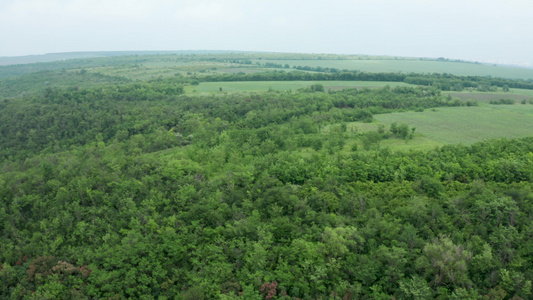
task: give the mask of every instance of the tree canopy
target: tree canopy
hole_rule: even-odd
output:
[[[197,96],[184,94],[184,81],[171,78],[73,88],[45,88],[41,92],[0,101],[0,298],[45,299],[139,298],[148,299],[392,299],[527,299],[532,297],[533,238],[533,138],[492,140],[469,145],[449,145],[426,151],[401,152],[374,146],[385,138],[409,139],[416,129],[402,123],[370,133],[348,132],[346,122],[372,121],[374,114],[449,106],[476,105],[442,95],[436,86],[360,89],[325,92],[320,84],[303,91]],[[365,149],[347,146],[360,142]]]

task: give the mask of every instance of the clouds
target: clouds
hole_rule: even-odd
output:
[[[533,29],[529,14],[533,7],[533,2],[522,0],[497,1],[465,0],[432,1],[422,0],[332,0],[328,1],[274,0],[184,0],[178,1],[164,0],[3,0],[0,7],[0,40],[5,41],[0,48],[0,55],[19,55],[55,52],[97,50],[150,50],[214,49],[255,50],[299,52],[357,53],[456,58],[474,60],[517,60],[533,62],[533,42],[524,35]]]

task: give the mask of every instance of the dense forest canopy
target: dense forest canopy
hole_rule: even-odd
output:
[[[448,145],[429,150],[396,151],[381,145],[384,140],[397,140],[408,144],[417,139],[417,128],[405,123],[395,123],[371,131],[353,130],[352,122],[372,122],[376,114],[454,107],[476,107],[477,101],[461,100],[442,93],[446,86],[479,89],[530,88],[531,81],[443,75],[349,72],[328,69],[285,72],[183,74],[140,80],[104,73],[67,69],[32,72],[0,81],[4,97],[0,102],[0,298],[27,299],[218,299],[530,299],[533,295],[533,137],[518,139],[496,139],[468,145]],[[317,83],[297,91],[250,93],[187,94],[186,88],[205,81],[324,80],[366,80],[405,81],[418,86],[330,90]],[[32,86],[54,73],[62,85],[49,84],[21,94],[18,86]],[[221,54],[220,60],[229,61],[234,54]],[[208,56],[199,56],[198,65],[208,60]]]

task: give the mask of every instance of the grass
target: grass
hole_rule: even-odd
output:
[[[474,100],[480,102],[489,103],[493,100],[508,99],[514,100],[516,104],[525,99],[527,102],[533,99],[533,91],[527,90],[514,89],[513,91],[509,92],[505,92],[501,91],[497,92],[474,92],[476,91],[469,92],[465,91],[461,92],[446,92],[444,93],[456,98],[459,98],[463,100]]]
[[[380,146],[388,146],[394,150],[405,150],[410,149],[425,150],[447,144],[461,144],[468,145],[480,141],[498,138],[517,138],[533,136],[533,105],[528,104],[500,105],[493,105],[483,104],[476,107],[451,107],[431,109],[423,112],[407,112],[376,115],[374,123],[350,123],[349,131],[352,126],[363,132],[377,129],[379,124],[384,124],[386,131],[393,122],[404,123],[416,128],[414,139],[407,142],[395,139],[384,140]]]
[[[222,88],[222,92],[258,92],[267,91],[270,89],[278,91],[295,90],[308,87],[314,84],[322,84],[327,92],[328,89],[337,90],[343,88],[360,88],[364,87],[373,88],[377,88],[387,86],[410,86],[409,84],[398,82],[384,82],[362,81],[247,81],[243,82],[203,82],[193,89],[189,89],[188,92],[205,93],[221,93],[220,88]]]
[[[515,93],[521,95],[529,96],[529,97],[533,98],[533,90],[523,89],[513,89],[515,88],[509,90],[513,93]]]
[[[470,76],[474,75],[479,76],[489,76],[516,79],[533,79],[533,69],[524,68],[520,68],[461,62],[439,61],[434,60],[396,59],[356,59],[352,60],[261,60],[262,63],[270,62],[283,65],[289,64],[291,68],[294,66],[303,66],[344,69],[371,72],[399,72],[408,73],[412,72],[417,73],[447,73],[457,75]]]
[[[445,144],[431,139],[430,139],[419,133],[415,132],[412,140],[404,141],[406,140],[395,138],[385,139],[380,142],[380,147],[387,147],[396,151],[406,151],[412,149],[421,150],[425,151],[434,149],[434,148]],[[359,133],[371,131],[377,131],[380,124],[383,125],[385,124],[382,122],[364,123],[354,122],[349,124],[348,123],[347,132],[356,135]],[[348,138],[347,145],[344,149],[345,151],[351,148],[354,143],[358,143],[358,149],[363,150],[363,144],[357,140],[353,139]],[[389,129],[390,124],[386,124],[385,130]]]

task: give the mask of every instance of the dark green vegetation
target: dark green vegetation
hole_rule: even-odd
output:
[[[378,299],[527,299],[532,297],[533,258],[533,137],[491,140],[467,145],[445,145],[426,151],[395,152],[382,145],[387,141],[415,143],[422,128],[408,120],[394,121],[370,131],[354,131],[353,122],[371,122],[380,114],[399,112],[419,114],[442,110],[476,108],[477,102],[450,97],[433,86],[401,86],[327,91],[321,83],[311,82],[307,88],[295,91],[252,93],[225,93],[223,89],[211,95],[187,94],[187,89],[214,78],[258,76],[280,79],[287,72],[235,73],[213,70],[189,71],[212,63],[207,56],[195,62],[186,56],[164,56],[173,74],[145,80],[141,71],[125,66],[59,70],[11,77],[3,89],[50,78],[47,72],[73,74],[22,95],[16,92],[0,100],[0,298],[18,299],[113,299],[132,298],[155,299]],[[225,53],[216,62],[242,68],[247,64],[231,62]],[[531,104],[498,105],[516,111]],[[452,77],[467,82],[493,79]],[[508,86],[530,82],[503,80]],[[384,73],[378,76],[389,78],[401,75]],[[186,59],[190,62],[172,66],[176,61]],[[441,75],[431,75],[428,80],[440,80]],[[75,77],[91,76],[87,81]],[[491,83],[491,89],[503,88]]]

